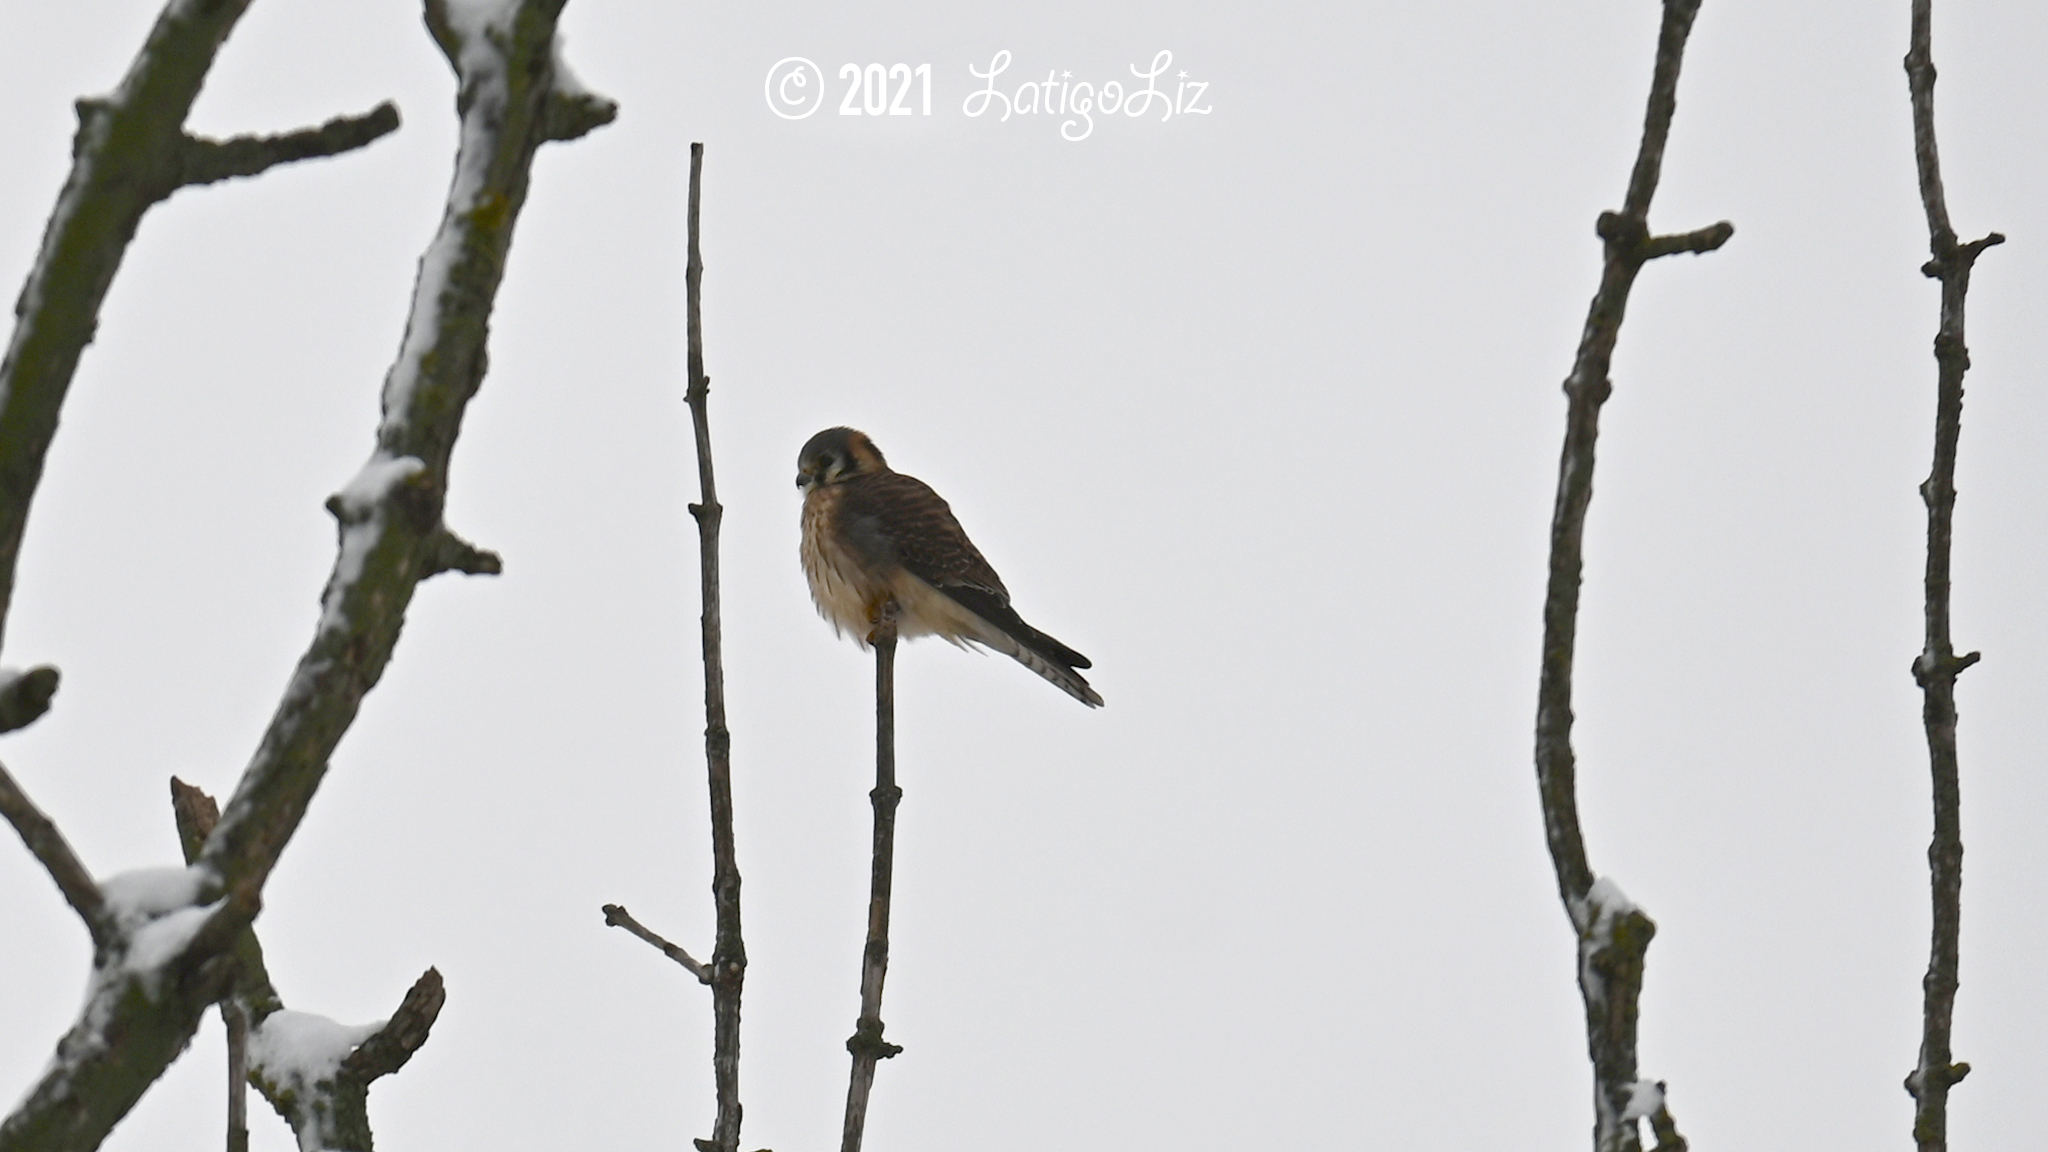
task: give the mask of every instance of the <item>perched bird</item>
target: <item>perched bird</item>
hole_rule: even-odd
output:
[[[796,484],[803,492],[801,556],[814,603],[839,634],[850,632],[864,648],[883,606],[894,599],[900,637],[938,635],[958,645],[980,644],[1010,656],[1092,708],[1104,701],[1077,671],[1092,666],[1087,658],[1025,623],[1010,606],[1010,597],[1000,578],[966,535],[944,500],[924,482],[892,470],[866,434],[844,426],[818,432],[801,448]]]

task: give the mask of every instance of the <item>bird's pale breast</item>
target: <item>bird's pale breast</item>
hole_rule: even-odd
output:
[[[889,556],[865,557],[852,545],[838,523],[845,494],[842,485],[822,485],[806,494],[802,515],[801,558],[814,603],[839,634],[850,634],[863,645],[872,628],[877,607],[893,598],[898,606],[899,634],[905,638],[936,634],[954,642],[1000,643],[1000,632],[905,568],[900,560]]]

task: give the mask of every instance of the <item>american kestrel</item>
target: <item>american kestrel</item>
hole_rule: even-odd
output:
[[[1000,578],[966,535],[944,500],[924,482],[892,470],[866,434],[844,426],[818,432],[801,449],[796,484],[803,492],[801,558],[815,604],[839,634],[851,633],[864,648],[882,606],[894,598],[900,637],[938,635],[958,645],[979,644],[1008,655],[1090,707],[1101,707],[1103,699],[1076,670],[1091,667],[1089,659],[1026,624],[1010,606],[1010,597]]]

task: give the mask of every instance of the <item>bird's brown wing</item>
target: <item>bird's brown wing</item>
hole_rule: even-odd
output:
[[[1009,596],[1000,578],[968,538],[943,498],[921,481],[901,473],[883,472],[854,478],[844,483],[838,513],[840,534],[854,546],[879,561],[897,563],[932,586],[950,594],[953,588],[974,589],[993,596],[1007,607]]]
[[[841,532],[858,547],[876,557],[890,559],[1026,647],[1071,668],[1091,668],[1088,658],[1025,623],[1010,605],[1010,597],[999,576],[966,535],[944,499],[923,482],[902,473],[884,472],[859,477],[845,483],[839,511]]]

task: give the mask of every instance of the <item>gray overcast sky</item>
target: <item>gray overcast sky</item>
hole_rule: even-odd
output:
[[[385,1148],[679,1147],[710,1130],[709,997],[598,914],[612,900],[695,950],[710,943],[687,415],[681,402],[683,191],[689,141],[706,141],[705,311],[725,533],[729,676],[748,945],[745,1148],[818,1149],[836,1140],[866,898],[870,665],[811,611],[796,560],[795,449],[816,429],[848,422],[947,496],[1030,620],[1091,656],[1108,708],[1092,714],[1010,662],[921,641],[903,654],[896,930],[885,1019],[906,1053],[880,1070],[868,1143],[879,1150],[1585,1147],[1591,1111],[1572,944],[1541,842],[1530,751],[1544,550],[1569,359],[1598,270],[1593,218],[1619,202],[1640,124],[1659,7],[1651,0],[1587,3],[679,6],[577,2],[566,13],[567,57],[586,84],[621,101],[617,124],[541,155],[494,325],[491,372],[457,449],[449,523],[507,559],[501,578],[433,581],[269,890],[260,930],[287,1002],[353,1023],[383,1017],[429,964],[448,977],[449,1001],[429,1045],[372,1099]],[[1577,731],[1591,857],[1660,923],[1650,958],[1641,1054],[1697,1148],[1907,1147],[1925,925],[1926,762],[1913,681],[1937,304],[1912,177],[1904,77],[1907,4],[1707,2],[1694,35],[1654,222],[1667,231],[1733,220],[1729,247],[1646,270],[1620,343],[1590,526]],[[363,153],[177,195],[143,223],[78,377],[30,526],[5,658],[65,670],[57,708],[0,754],[100,873],[175,861],[167,776],[228,793],[312,628],[335,539],[321,504],[368,456],[377,395],[453,162],[452,79],[409,4],[260,0],[223,51],[192,124],[206,134],[283,130],[396,99],[405,127]],[[2024,5],[1943,2],[1935,13],[1943,158],[1958,229],[2013,237],[1978,265],[1960,483],[1955,636],[1986,656],[1961,684],[1967,868],[1956,1146],[2012,1146],[2033,1129],[2048,1062],[2043,823],[2048,820],[2048,468],[2041,312],[2048,299],[2048,17]],[[0,36],[0,284],[20,283],[66,168],[74,98],[111,88],[145,35],[153,3],[11,5]],[[0,1095],[25,1090],[77,1008],[87,939],[28,855],[0,843]],[[1100,121],[1077,143],[1050,116],[968,117],[962,103],[1004,49],[1006,89],[1054,71],[1100,85],[1170,50],[1210,113]],[[107,1147],[206,1147],[219,1137],[220,1039],[214,1020]],[[930,65],[931,115],[839,116],[845,63]],[[802,121],[769,111],[767,70],[794,55],[822,68],[827,105]],[[266,1111],[254,1147],[291,1147]]]

